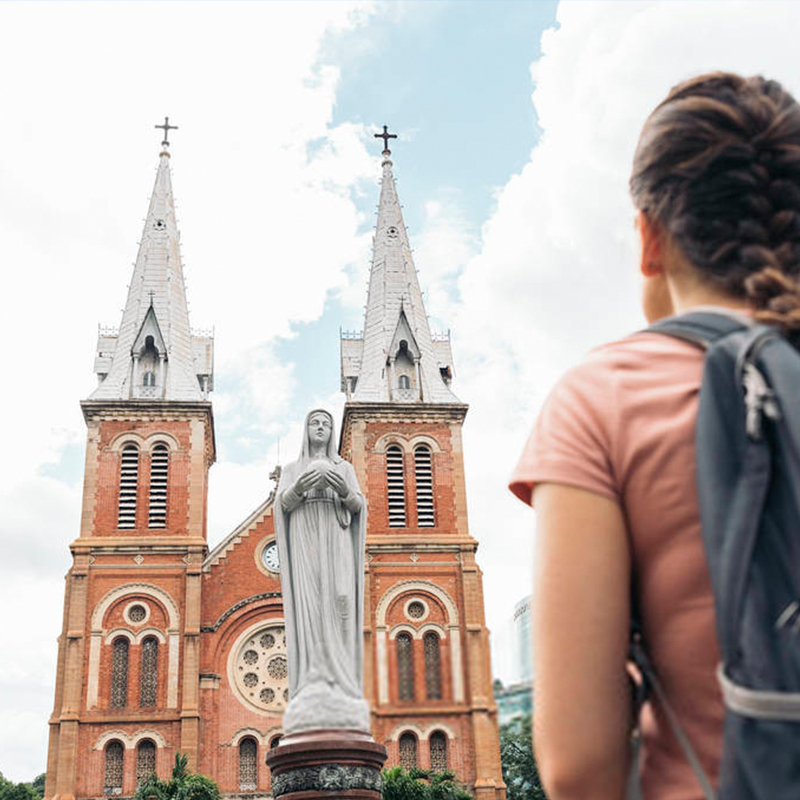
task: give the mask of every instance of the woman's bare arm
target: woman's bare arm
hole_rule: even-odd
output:
[[[623,800],[627,778],[629,733],[631,715],[629,686],[625,670],[630,620],[630,554],[624,517],[618,503],[593,492],[557,484],[539,484],[533,492],[537,518],[537,581],[534,604],[535,662],[534,726],[537,758],[549,800]]]

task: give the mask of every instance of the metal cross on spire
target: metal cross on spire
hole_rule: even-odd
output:
[[[384,141],[384,148],[383,152],[387,154],[391,152],[388,145],[390,139],[398,138],[396,134],[390,134],[388,131],[388,126],[384,124],[382,133],[375,133],[374,136],[376,138],[382,138]]]
[[[168,135],[168,131],[172,129],[178,129],[178,126],[173,126],[169,124],[169,118],[165,116],[165,123],[162,125],[156,125],[153,127],[165,130],[164,131],[164,138],[162,142],[162,146],[169,146]]]

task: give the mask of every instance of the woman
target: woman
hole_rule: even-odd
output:
[[[625,795],[632,710],[626,663],[632,598],[641,617],[645,642],[668,697],[711,782],[716,786],[721,752],[723,707],[714,672],[718,657],[715,639],[713,600],[702,546],[695,483],[694,429],[704,353],[674,338],[643,332],[599,348],[560,381],[545,404],[513,478],[511,490],[537,509],[536,684],[536,752],[550,800],[621,800]],[[649,322],[700,308],[780,325],[797,341],[800,327],[800,106],[777,82],[719,73],[701,76],[676,87],[647,119],[636,150],[630,183],[641,241],[642,307]],[[643,713],[642,787],[647,800],[702,800],[702,789],[657,705]]]
[[[276,531],[281,567],[282,592],[286,622],[288,662],[291,701],[283,720],[286,733],[312,728],[357,728],[368,730],[368,710],[362,691],[362,631],[365,530],[364,502],[352,466],[334,452],[333,419],[327,411],[318,409],[307,414],[300,458],[283,469],[276,497]]]

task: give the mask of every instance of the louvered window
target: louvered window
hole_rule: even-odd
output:
[[[434,510],[431,450],[426,446],[418,446],[414,451],[414,460],[416,491],[417,513],[418,527],[433,527],[435,523]]]
[[[136,775],[136,781],[137,785],[151,777],[155,773],[156,767],[156,745],[151,741],[145,740],[140,742],[137,748]]]
[[[122,793],[124,748],[121,742],[117,741],[112,741],[107,746],[105,752],[105,761],[104,794],[118,795]]]
[[[392,444],[387,450],[386,455],[389,525],[391,527],[406,527],[406,508],[404,478],[404,462],[403,453],[400,447]]]
[[[417,768],[417,739],[412,733],[403,733],[399,740],[399,765],[404,768],[409,769]]]
[[[258,767],[257,746],[256,741],[252,738],[245,738],[240,742],[239,749],[239,791],[245,792],[250,791],[256,791],[257,787],[257,773]]]
[[[413,641],[411,635],[407,633],[399,633],[396,639],[399,697],[400,700],[414,700],[414,676],[413,653]]]
[[[153,528],[166,528],[168,470],[169,462],[169,451],[165,445],[158,445],[152,450],[151,460],[148,527]]]
[[[139,460],[139,449],[134,445],[127,445],[122,449],[121,457],[118,515],[118,529],[131,529],[135,527],[136,521],[137,490],[138,484]]]
[[[154,707],[156,703],[158,667],[158,640],[154,637],[148,637],[142,642],[141,651],[140,692],[140,707]]]
[[[114,708],[124,708],[127,704],[128,659],[129,653],[129,642],[127,638],[120,636],[113,641],[112,648],[112,663],[110,705]]]
[[[444,733],[437,731],[432,734],[429,740],[431,769],[435,772],[443,772],[448,770],[447,738]]]
[[[435,700],[441,699],[442,695],[441,674],[440,643],[439,636],[433,632],[428,632],[423,636],[424,652],[426,693],[428,699]]]

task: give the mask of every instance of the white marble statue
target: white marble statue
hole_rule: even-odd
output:
[[[283,468],[275,500],[275,524],[279,555],[287,641],[290,699],[282,724],[286,733],[317,728],[347,728],[369,731],[369,710],[362,690],[363,634],[362,630],[366,509],[352,466],[335,452],[332,415],[318,408],[307,415],[300,458]]]

